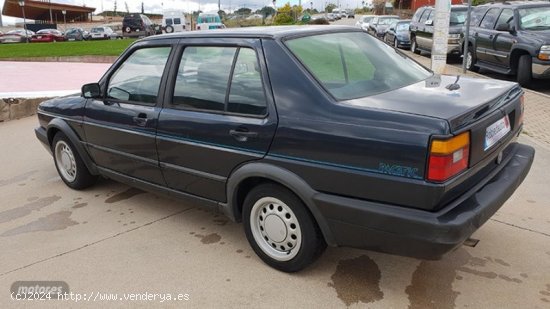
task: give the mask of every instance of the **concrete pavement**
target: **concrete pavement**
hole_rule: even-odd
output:
[[[68,94],[80,91],[81,86],[86,83],[97,82],[111,65],[103,63],[76,63],[54,62],[22,62],[0,61],[0,98],[22,98],[49,97]]]
[[[104,180],[94,187],[84,191],[70,190],[58,177],[51,157],[34,137],[33,129],[37,124],[35,117],[0,123],[0,163],[3,161],[0,182],[0,307],[56,307],[60,306],[109,307],[246,307],[276,308],[287,307],[308,307],[331,308],[347,306],[377,308],[547,308],[550,304],[550,213],[547,171],[550,167],[550,148],[524,135],[521,140],[537,147],[537,157],[530,174],[524,183],[504,207],[473,236],[481,241],[475,248],[462,247],[439,261],[425,261],[345,248],[329,248],[318,262],[301,273],[289,275],[269,268],[253,253],[244,236],[242,225],[231,223],[223,216],[205,211],[193,205],[132,189],[115,182]],[[155,293],[188,294],[189,301],[146,301],[112,300],[79,302],[54,300],[43,302],[15,301],[10,298],[9,290],[12,283],[21,280],[61,280],[67,282],[73,293],[98,296],[115,295],[120,298],[129,293]]]

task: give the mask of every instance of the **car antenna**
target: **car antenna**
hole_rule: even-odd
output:
[[[459,84],[458,85],[459,78],[460,80],[460,75],[457,75],[456,81],[452,84],[447,85],[445,88],[451,91],[460,89],[461,88]]]

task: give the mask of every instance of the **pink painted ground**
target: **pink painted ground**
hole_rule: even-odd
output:
[[[75,63],[53,62],[12,62],[0,61],[0,93],[13,92],[37,92],[54,91],[77,90],[84,84],[98,81],[110,66],[112,64],[98,63]]]

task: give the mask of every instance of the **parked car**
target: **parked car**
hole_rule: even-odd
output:
[[[80,41],[85,40],[87,39],[87,35],[85,31],[81,28],[69,28],[65,33],[65,37],[67,41]]]
[[[335,14],[333,13],[327,13],[326,16],[328,21],[335,21],[337,19]]]
[[[422,7],[417,9],[411,21],[410,28],[411,51],[419,55],[421,51],[431,52],[433,41],[435,9],[432,7]],[[461,5],[452,5],[451,8],[449,24],[448,45],[447,53],[449,56],[460,57],[462,54],[462,49],[460,43],[460,38],[462,34],[463,28],[467,15],[467,6]]]
[[[360,18],[355,25],[360,28],[366,31],[368,30],[369,24],[372,20],[372,19],[376,17],[376,15],[365,15],[361,17]]]
[[[550,78],[550,2],[527,2],[496,3],[476,7],[472,15],[466,65],[469,70],[476,71],[480,68],[509,75],[516,75],[517,81],[523,86],[527,87],[531,84],[532,78]]]
[[[146,38],[132,44],[97,83],[83,85],[81,95],[53,99],[41,103],[38,108],[39,127],[34,130],[38,138],[52,154],[61,179],[72,189],[83,189],[94,184],[99,175],[150,191],[183,198],[224,213],[233,220],[243,222],[246,236],[256,254],[274,268],[288,272],[298,271],[312,263],[328,245],[354,247],[422,258],[437,258],[460,245],[499,209],[526,177],[534,157],[534,148],[516,142],[523,126],[523,91],[515,82],[437,75],[357,28],[340,26],[274,27],[181,33]]]
[[[122,26],[123,32],[123,37],[135,38],[138,37],[145,37],[155,35],[155,29],[153,28],[151,20],[147,16],[142,14],[135,13],[133,14],[129,14],[124,17]]]
[[[225,26],[222,22],[220,16],[216,13],[199,13],[196,23],[196,30],[212,30],[223,29],[226,27]]]
[[[368,33],[376,37],[377,38],[381,39],[383,38],[386,31],[390,25],[398,20],[399,20],[399,16],[391,15],[382,15],[380,16],[375,16],[371,21],[367,30]]]
[[[348,18],[355,18],[355,11],[352,9],[348,9],[350,10],[346,10],[347,19]]]
[[[0,36],[0,43],[20,43],[25,42],[31,38],[35,33],[33,31],[21,29],[17,29],[17,30],[8,31],[8,32]]]
[[[66,39],[63,33],[60,31],[56,29],[44,29],[37,31],[33,36],[32,34],[31,41],[32,43],[49,42],[54,42],[65,41]]]
[[[90,30],[90,39],[93,40],[101,40],[118,39],[122,39],[122,36],[114,31],[113,31],[111,27],[102,26],[100,27],[95,27]]]
[[[337,19],[346,18],[347,18],[347,14],[345,10],[344,9],[340,9],[336,8],[337,9],[333,9],[332,13],[334,14]]]
[[[163,17],[162,26],[165,32],[168,33],[178,32],[182,32],[186,30],[186,20],[185,15],[183,11],[178,11],[170,10],[164,12]]]
[[[400,20],[391,24],[384,35],[384,41],[388,44],[393,45],[395,48],[404,47],[408,48],[410,45],[410,37],[409,32],[410,20]]]

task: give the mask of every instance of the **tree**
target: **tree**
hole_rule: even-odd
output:
[[[234,14],[241,15],[250,15],[252,11],[250,8],[242,7],[244,8],[240,8],[234,12],[236,13]]]
[[[338,7],[333,3],[329,3],[325,8],[325,12],[332,13],[332,11],[336,8]]]
[[[129,14],[129,8],[127,3],[125,0],[124,4],[125,2],[125,7],[128,14]]]
[[[385,7],[387,1],[385,0],[373,0],[372,4],[373,6],[373,11],[377,14],[383,14]]]
[[[220,17],[222,20],[226,18],[227,15],[225,11],[224,10],[220,10],[217,12]]]
[[[263,15],[261,16],[266,17],[274,15],[276,12],[276,10],[272,7],[264,6],[264,7],[257,11],[257,13]]]
[[[141,2],[141,13],[144,14],[144,2]]]

